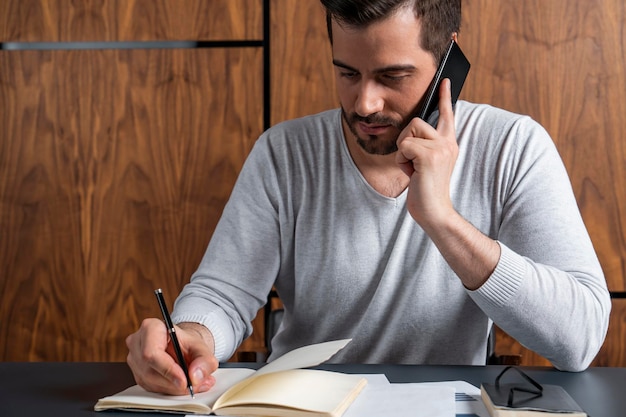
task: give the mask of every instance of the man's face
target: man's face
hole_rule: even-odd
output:
[[[383,21],[358,29],[348,27],[344,28],[332,21],[333,45],[332,50],[338,91],[344,118],[344,127],[347,127],[362,148],[370,154],[385,155],[397,151],[396,141],[400,132],[412,118],[436,71],[436,64],[432,55],[419,45],[421,25],[410,8],[402,8],[397,13]]]

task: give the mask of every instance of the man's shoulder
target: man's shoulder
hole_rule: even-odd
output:
[[[543,135],[545,130],[538,122],[528,115],[523,114],[486,104],[481,104],[458,100],[455,111],[457,122],[457,128],[472,134],[479,132],[498,136],[513,134],[515,136],[533,136],[538,134]]]
[[[341,109],[333,109],[314,114],[287,120],[277,123],[265,131],[255,143],[252,154],[259,156],[271,154],[273,160],[290,161],[320,158],[329,153],[336,153],[342,137],[341,122]],[[277,159],[276,155],[283,155]]]
[[[481,119],[485,118],[492,119],[496,119],[504,121],[516,121],[522,119],[530,119],[529,116],[518,113],[488,104],[469,102],[470,101],[459,100],[454,111],[459,115],[461,119],[473,118],[474,119]]]
[[[472,103],[460,100],[456,109],[457,131],[459,146],[469,152],[471,147],[473,153],[480,149],[484,149],[483,154],[493,154],[496,149],[505,149],[512,152],[522,149],[534,149],[537,153],[541,153],[554,146],[552,139],[544,127],[539,123],[529,116],[489,105]]]
[[[331,128],[336,128],[340,115],[340,109],[333,109],[320,112],[316,114],[312,114],[279,122],[267,130],[271,133],[287,131],[310,130],[323,130]]]
[[[314,114],[287,120],[277,123],[264,132],[259,139],[254,147],[260,147],[277,151],[286,151],[290,153],[314,152],[318,152],[323,149],[334,148],[334,144],[339,142],[337,139],[341,137],[341,114],[340,109],[333,109]]]

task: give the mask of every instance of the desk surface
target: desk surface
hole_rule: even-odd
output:
[[[134,383],[131,373],[125,363],[0,363],[0,417],[76,416],[95,415],[100,416],[129,416],[129,413],[94,413],[93,406],[99,398],[121,391]],[[541,383],[562,385],[591,417],[613,417],[624,415],[626,408],[626,368],[608,368],[596,367],[581,373],[566,373],[547,368],[523,368],[534,378]],[[463,380],[477,386],[484,382],[491,382],[501,370],[502,366],[423,366],[381,365],[324,365],[319,368],[351,373],[385,373],[391,382],[415,382]],[[141,416],[160,416],[164,414],[142,413]],[[238,366],[231,363],[223,366]]]

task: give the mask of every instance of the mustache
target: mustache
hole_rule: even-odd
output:
[[[402,127],[402,122],[383,116],[379,114],[371,114],[367,116],[362,116],[352,112],[349,116],[349,121],[352,123],[361,122],[369,124],[382,125],[391,125],[395,127]]]

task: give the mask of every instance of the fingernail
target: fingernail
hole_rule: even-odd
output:
[[[181,389],[186,387],[186,383],[182,380],[178,378],[174,377],[173,376],[171,380],[173,384],[173,385],[178,388]]]
[[[170,378],[170,380],[175,387],[177,388],[181,388],[184,386],[184,382],[179,378],[176,378],[176,377],[172,375]]]
[[[200,384],[203,382],[204,378],[204,373],[202,369],[201,368],[197,368],[193,373],[192,377],[194,384]]]

